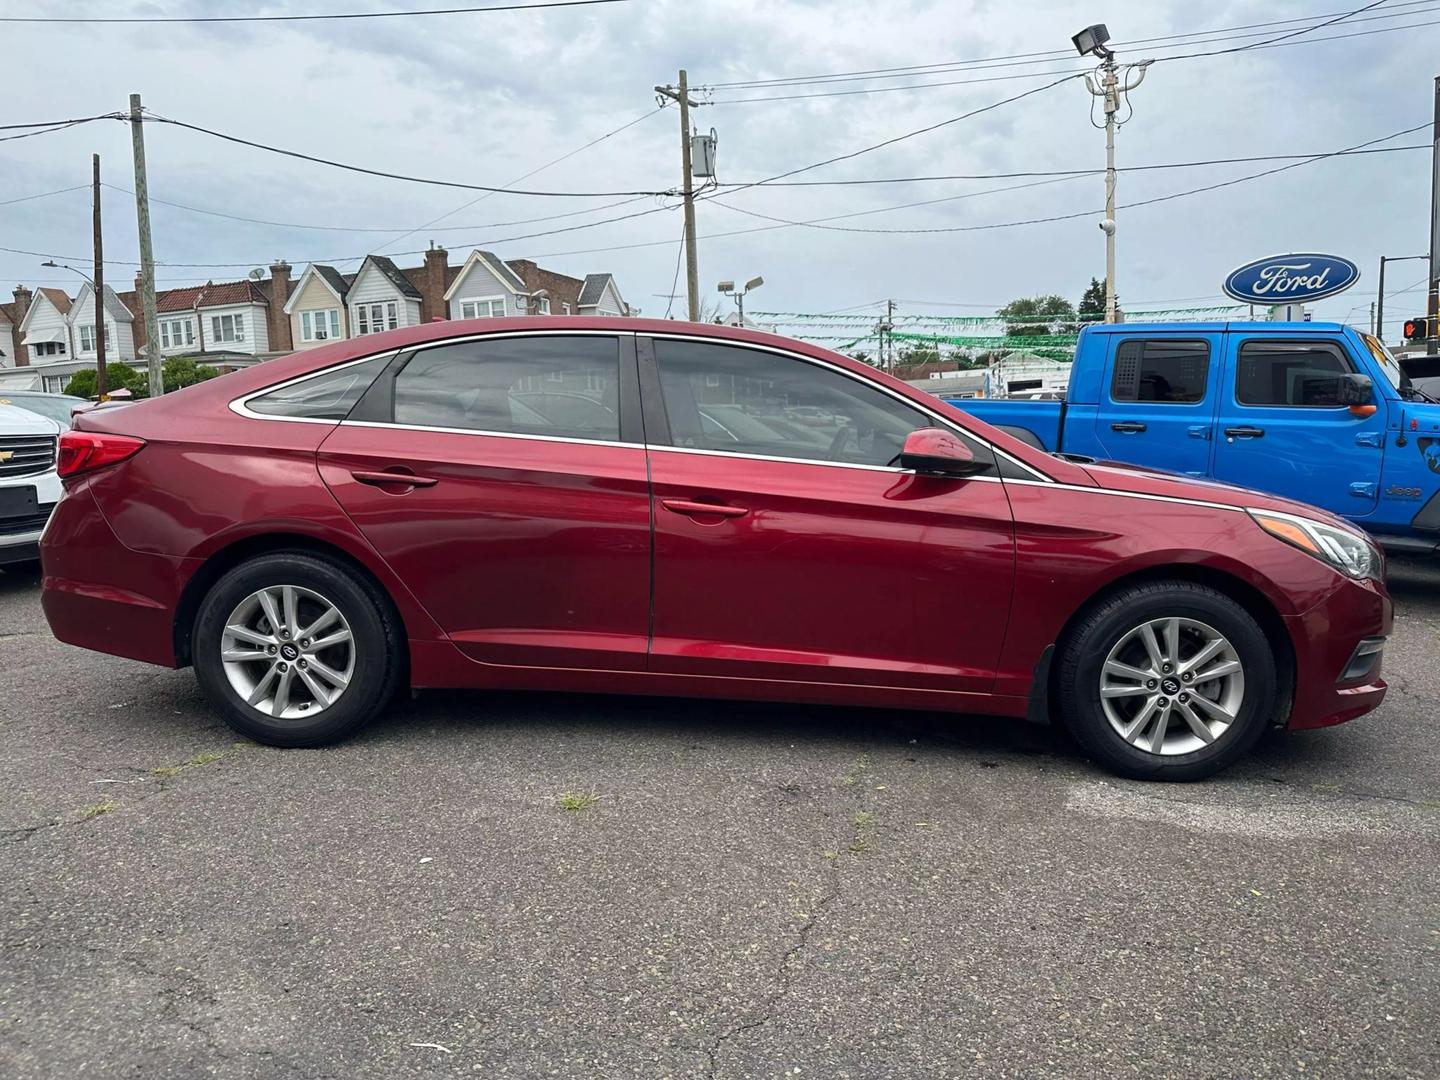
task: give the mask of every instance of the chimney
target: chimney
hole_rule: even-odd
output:
[[[289,298],[291,266],[281,258],[269,266],[271,276],[267,314],[268,343],[271,351],[290,351],[294,348],[290,318],[283,309]]]
[[[14,366],[18,367],[29,366],[30,360],[28,347],[21,342],[20,326],[23,322],[28,312],[33,296],[32,291],[23,285],[19,285],[13,291],[15,315],[15,323],[13,328],[15,353]]]
[[[425,258],[421,289],[422,296],[421,313],[421,322],[443,320],[448,317],[444,297],[449,254],[445,248],[435,246],[432,240],[430,248],[425,254]]]

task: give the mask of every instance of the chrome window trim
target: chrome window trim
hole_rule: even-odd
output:
[[[1182,497],[1119,490],[1097,486],[1093,487],[1052,481],[1044,484],[1036,481],[1008,479],[1005,483],[1014,485],[1042,487],[1127,498],[1174,503],[1212,509],[1246,513],[1245,507]]]
[[[824,368],[879,391],[927,416],[948,428],[969,438],[1045,482],[1054,483],[1052,478],[996,446],[977,434],[884,385],[867,379],[856,373],[827,361],[771,345],[669,331],[638,332],[654,340],[680,340],[764,351]],[[776,460],[811,460],[794,458],[782,458]],[[823,460],[820,464],[838,464]],[[866,466],[872,468],[882,468],[877,466]]]
[[[765,455],[653,444],[647,444],[647,449],[654,452],[674,453],[705,456],[727,459],[760,461],[839,468],[907,475],[916,475],[915,470],[894,466],[883,466],[818,459]],[[1004,483],[1000,476],[953,477],[954,481]],[[1041,481],[1026,481],[1040,486]]]
[[[341,421],[309,417],[290,417],[258,413],[248,409],[248,403],[255,398],[302,383],[321,376],[374,360],[391,359],[399,353],[401,349],[392,349],[338,363],[273,384],[231,400],[228,406],[232,412],[249,419],[295,423],[338,425]]]

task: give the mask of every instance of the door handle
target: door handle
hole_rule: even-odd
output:
[[[748,513],[748,509],[741,507],[672,499],[665,499],[661,504],[664,508],[672,512],[688,516],[696,516],[707,515],[723,517],[740,517]]]
[[[1128,421],[1112,423],[1111,427],[1113,431],[1124,433],[1139,433],[1147,431],[1147,424],[1139,422]]]
[[[1265,429],[1251,426],[1243,426],[1241,427],[1229,427],[1223,430],[1228,439],[1240,438],[1258,438],[1263,437],[1265,433]]]
[[[435,478],[420,476],[405,472],[382,471],[378,472],[356,471],[350,474],[358,482],[373,486],[407,486],[417,488],[426,488],[435,486],[439,481]]]

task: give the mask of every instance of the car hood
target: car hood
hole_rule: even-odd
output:
[[[1178,474],[1115,461],[1096,461],[1082,466],[1100,488],[1237,507],[1263,509],[1293,514],[1354,530],[1356,526],[1342,518],[1318,507],[1230,483],[1190,477]]]
[[[14,405],[0,405],[0,435],[55,435],[60,433],[61,429],[60,425],[49,419]]]

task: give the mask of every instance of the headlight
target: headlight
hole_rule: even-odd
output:
[[[1299,516],[1251,508],[1248,512],[1254,521],[1267,532],[1331,565],[1345,575],[1355,579],[1374,578],[1378,580],[1383,575],[1383,562],[1379,552],[1369,541],[1355,532]]]

